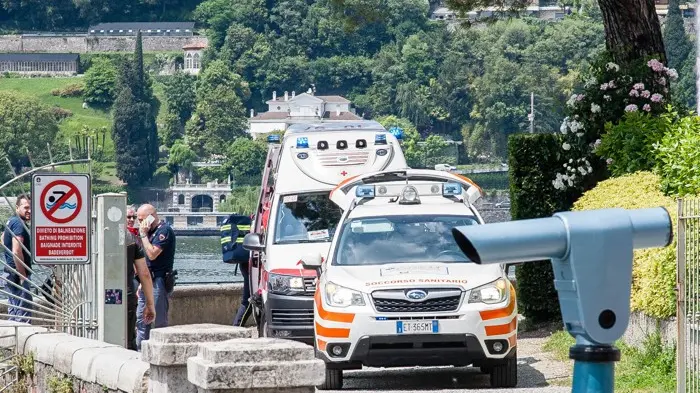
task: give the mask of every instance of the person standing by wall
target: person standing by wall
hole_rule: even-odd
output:
[[[223,223],[220,229],[221,233],[222,255],[224,263],[235,264],[239,264],[240,269],[243,279],[243,291],[241,300],[241,304],[234,318],[233,326],[244,326],[251,313],[250,300],[249,266],[250,252],[242,247],[243,240],[246,234],[250,233],[252,221],[250,217],[242,215],[232,214]]]
[[[139,228],[139,233],[147,263],[153,279],[154,298],[156,315],[155,322],[151,325],[144,320],[144,311],[147,304],[143,290],[138,291],[137,323],[137,331],[136,346],[140,350],[142,341],[149,339],[151,328],[168,327],[169,297],[173,291],[177,272],[173,270],[176,245],[176,238],[173,230],[166,222],[159,219],[155,207],[149,204],[144,204],[137,210],[137,217],[140,223]]]
[[[151,324],[155,319],[155,304],[153,290],[153,284],[150,271],[148,268],[142,248],[137,237],[138,231],[137,227],[132,230],[136,217],[136,210],[130,207],[127,211],[127,227],[128,231],[126,235],[127,259],[127,338],[127,349],[133,350],[137,350],[136,339],[136,325],[138,300],[136,288],[143,292],[145,299],[145,307],[143,311],[143,320],[145,324]]]
[[[31,209],[30,198],[26,195],[17,196],[15,215],[9,219],[3,232],[3,241],[5,253],[4,282],[5,289],[10,294],[8,308],[9,320],[19,322],[30,323],[32,296],[30,290],[30,274],[29,270],[31,266],[30,245],[30,235],[26,229],[31,217]]]

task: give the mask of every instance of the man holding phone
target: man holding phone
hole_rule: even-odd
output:
[[[137,335],[136,344],[139,351],[142,341],[149,339],[151,328],[168,327],[169,297],[173,291],[176,274],[173,270],[176,240],[173,230],[166,222],[159,219],[155,207],[149,204],[144,204],[137,210],[137,217],[139,221],[139,235],[142,243],[142,247],[153,281],[153,293],[155,305],[156,317],[153,324],[147,323],[144,317],[144,311],[146,307],[146,301],[143,291],[138,291],[137,324]]]

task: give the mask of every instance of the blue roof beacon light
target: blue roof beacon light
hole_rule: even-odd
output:
[[[296,147],[299,148],[309,148],[309,144],[308,137],[298,137],[296,140]]]
[[[443,186],[443,196],[457,196],[461,195],[462,191],[462,187],[460,184],[456,183],[444,183]]]
[[[389,128],[389,132],[395,137],[399,140],[402,140],[404,132],[403,129],[397,126],[396,126]]]
[[[363,198],[374,198],[375,196],[375,186],[373,185],[360,185],[362,186],[357,186],[356,191],[356,197]]]
[[[386,145],[387,143],[386,138],[386,134],[381,134],[379,133],[375,135],[375,145]]]
[[[267,142],[270,143],[280,143],[280,135],[274,134],[267,136]]]

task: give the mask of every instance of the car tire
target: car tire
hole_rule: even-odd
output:
[[[332,369],[326,368],[325,375],[325,380],[323,384],[319,388],[319,390],[338,390],[342,389],[343,385],[343,369]]]
[[[517,352],[514,356],[504,359],[503,363],[495,365],[489,370],[491,387],[494,388],[511,388],[517,386]]]
[[[480,367],[479,368],[480,372],[484,374],[490,374],[493,367],[491,366],[482,366]]]

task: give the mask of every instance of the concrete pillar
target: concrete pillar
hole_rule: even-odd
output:
[[[237,339],[216,343],[205,343],[200,345],[198,355],[187,360],[187,377],[190,382],[198,387],[198,393],[241,393],[245,392],[266,393],[314,393],[317,386],[321,385],[325,379],[325,365],[323,361],[315,358],[314,348],[309,345],[289,340],[266,338],[257,339]]]
[[[151,331],[149,340],[143,341],[141,356],[142,360],[150,364],[149,393],[197,393],[197,388],[187,380],[187,359],[197,355],[199,344],[209,342],[219,342],[239,338],[252,338],[252,330],[247,328],[210,324],[187,325],[173,326],[155,329]]]
[[[126,228],[126,194],[97,194],[97,220],[96,224],[97,250],[97,259],[96,268],[97,284],[98,340],[108,343],[127,347],[127,307],[126,248],[125,244]]]

